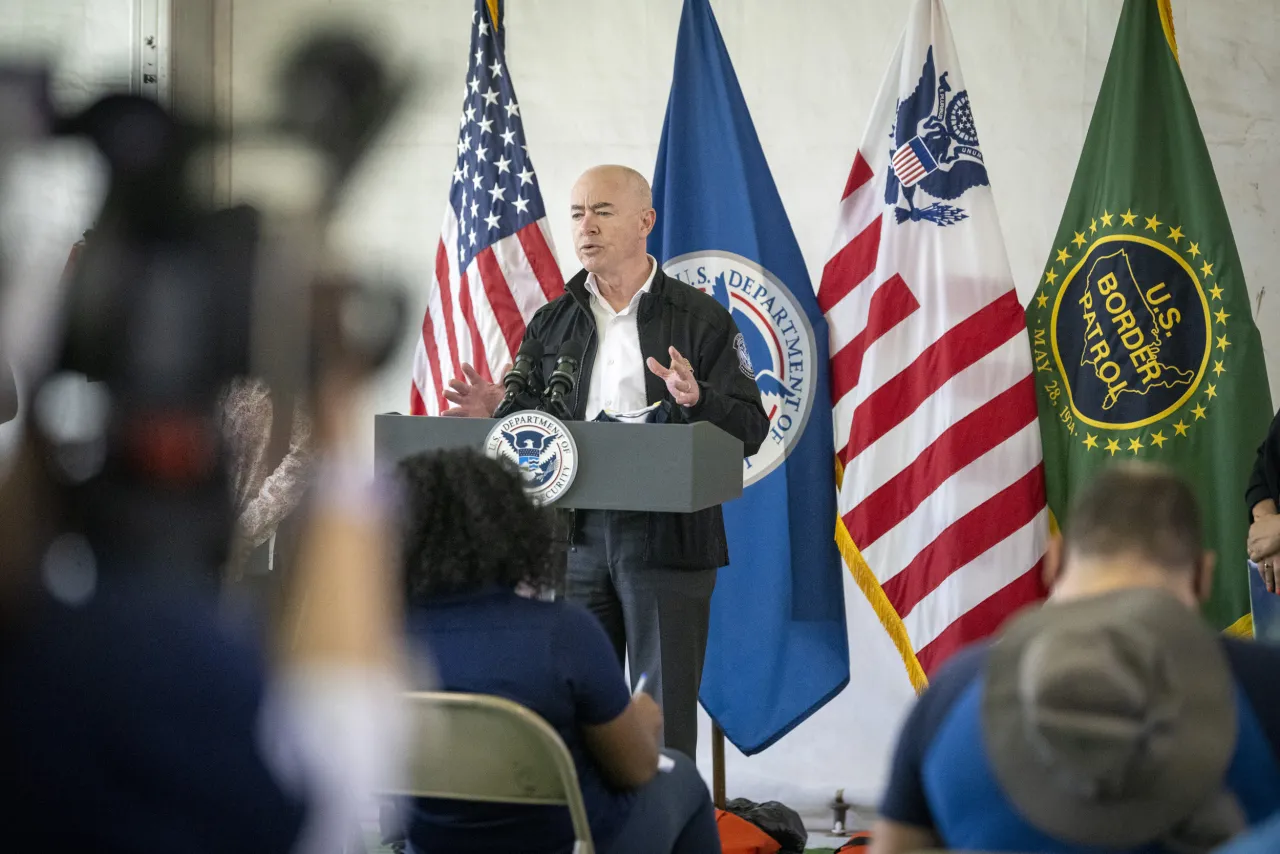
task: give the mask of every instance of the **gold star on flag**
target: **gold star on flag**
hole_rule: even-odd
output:
[[[1102,224],[1107,227],[1111,227],[1111,222],[1113,215],[1109,214],[1105,209],[1101,217]]]
[[[1197,421],[1205,417],[1205,409],[1202,403],[1192,410],[1192,411],[1195,416]]]
[[[1225,336],[1217,336],[1217,347],[1222,350],[1225,351],[1230,344],[1229,340]]]
[[[1153,232],[1157,231],[1158,226],[1162,224],[1155,215],[1145,218],[1146,224],[1146,230],[1152,230]]]
[[[1064,247],[1058,252],[1056,260],[1061,263],[1065,263],[1070,257],[1070,256],[1066,247]]]
[[[1113,439],[1109,439],[1107,442],[1106,449],[1113,457],[1116,452],[1121,450],[1120,446],[1117,440]]]
[[[1077,232],[1074,237],[1072,241],[1078,247],[1082,245],[1087,241],[1082,232]]]
[[[1187,435],[1188,425],[1181,421],[1180,421],[1174,425],[1175,430],[1177,435]]]
[[[1200,254],[1200,251],[1197,243],[1193,242],[1189,245],[1188,254],[1193,258]]]
[[[1090,225],[1090,234],[1095,234],[1097,230],[1097,219],[1092,219]]]
[[[1225,367],[1223,361],[1215,361],[1213,371],[1214,369],[1215,375],[1219,376],[1225,371]]]
[[[1048,300],[1048,296],[1044,294],[1041,294],[1036,297],[1037,303],[1037,307],[1042,309],[1046,307]]]
[[[1207,397],[1211,399],[1216,396],[1216,386],[1212,384],[1208,384],[1206,388],[1206,393]]]
[[[1129,440],[1129,450],[1133,452],[1135,455],[1144,447],[1138,438],[1136,437]]]
[[[1124,224],[1130,226],[1135,225],[1136,215],[1132,214],[1131,209],[1121,216]]]
[[[1202,274],[1207,277],[1213,274],[1213,265],[1206,261],[1202,264],[1201,270]]]
[[[1217,300],[1221,299],[1222,289],[1216,285],[1210,289],[1210,293],[1213,299]]]
[[[1056,282],[1057,274],[1051,268],[1046,274],[1045,279],[1048,284],[1052,285]]]
[[[1176,244],[1184,235],[1179,226],[1177,226],[1169,231],[1168,238],[1173,240]]]
[[[1151,436],[1152,443],[1162,448],[1164,442],[1167,441],[1162,432],[1156,432]]]
[[[1086,447],[1092,450],[1097,448],[1097,438],[1092,434],[1087,434],[1085,439],[1081,441]]]
[[[1216,321],[1225,325],[1227,319],[1231,316],[1223,310],[1219,309],[1214,315]]]

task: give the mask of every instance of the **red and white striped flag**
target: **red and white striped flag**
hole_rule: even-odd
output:
[[[830,328],[836,455],[840,476],[837,537],[855,579],[893,639],[918,690],[927,674],[961,645],[991,633],[1013,610],[1042,596],[1040,573],[1047,535],[1047,516],[1032,364],[1022,305],[1017,300],[973,117],[941,0],[918,0],[888,71],[843,194],[835,240],[817,294]]]
[[[449,406],[444,396],[449,380],[459,375],[462,362],[471,363],[487,381],[492,379],[516,354],[529,320],[540,307],[563,293],[563,281],[555,256],[542,198],[525,144],[519,108],[505,62],[502,2],[475,0],[468,76],[457,145],[458,155],[436,255],[430,295],[414,360],[410,407],[411,414],[437,415]]]

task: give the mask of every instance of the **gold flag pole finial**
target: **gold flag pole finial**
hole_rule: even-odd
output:
[[[499,0],[486,0],[489,12],[489,16],[495,32],[500,28],[501,24],[499,13]]]
[[[1167,41],[1176,62],[1180,62],[1178,55],[1172,10],[1171,7],[1171,0],[1157,0],[1157,4],[1162,27]]]

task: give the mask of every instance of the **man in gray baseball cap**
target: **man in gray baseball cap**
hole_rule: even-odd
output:
[[[1134,463],[1106,469],[1077,495],[1062,537],[1054,540],[1044,563],[1050,601],[1014,617],[992,641],[961,651],[935,676],[903,727],[873,840],[872,854],[897,854],[937,845],[960,849],[1029,852],[1206,852],[1280,808],[1280,652],[1260,645],[1221,639],[1199,618],[1198,605],[1210,594],[1215,559],[1203,550],[1200,512],[1187,483],[1162,468]]]

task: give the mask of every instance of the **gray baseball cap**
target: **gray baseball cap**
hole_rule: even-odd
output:
[[[1084,845],[1124,848],[1190,833],[1220,842],[1243,827],[1243,818],[1229,797],[1224,805],[1224,777],[1237,743],[1237,720],[1234,682],[1221,641],[1194,611],[1165,591],[1135,589],[1042,606],[1012,619],[992,645],[986,667],[981,714],[985,750],[999,784],[1014,807],[1032,824],[1056,838]]]

